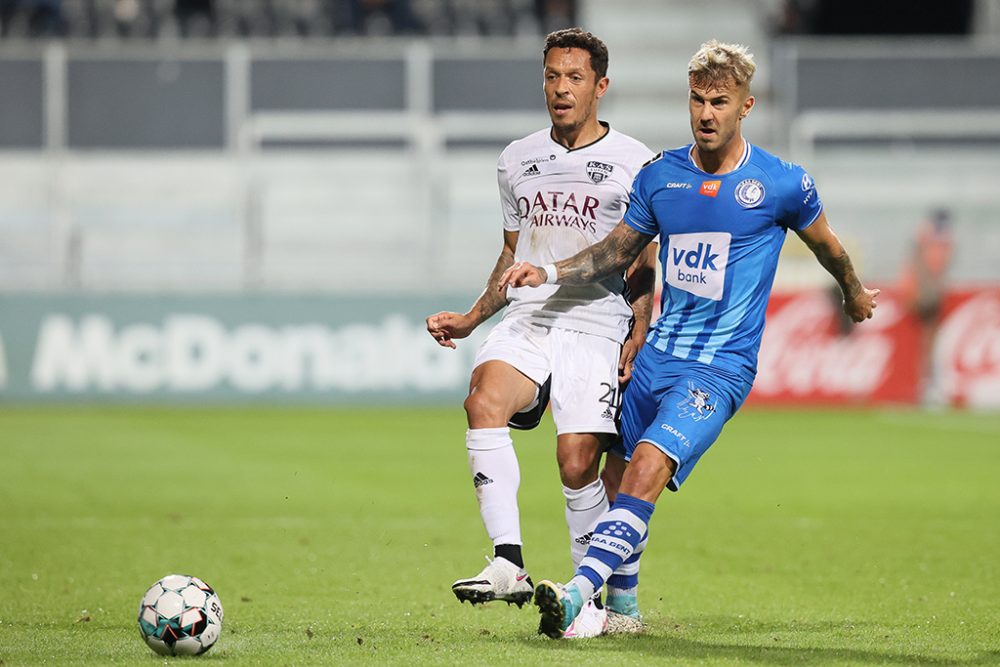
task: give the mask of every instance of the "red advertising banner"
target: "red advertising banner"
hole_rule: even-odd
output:
[[[941,322],[935,338],[933,352],[934,374],[945,400],[953,405],[974,408],[1000,408],[1000,287],[950,292],[945,302]]]
[[[839,293],[814,290],[773,294],[769,305],[755,385],[748,401],[752,404],[853,404],[894,403],[913,404],[929,399],[939,404],[983,408],[1000,408],[1000,287],[954,290],[946,296],[936,326],[922,322],[906,308],[898,293],[884,289],[874,318],[861,325],[852,325],[840,314]]]

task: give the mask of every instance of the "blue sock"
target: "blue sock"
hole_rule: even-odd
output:
[[[613,506],[598,522],[593,532],[587,553],[570,583],[578,587],[585,600],[603,586],[605,582],[627,559],[633,555],[641,541],[647,536],[648,523],[655,508],[654,504],[625,494],[619,493]]]
[[[648,541],[648,530],[630,557],[628,557],[623,563],[607,580],[608,594],[610,596],[617,592],[632,591],[638,586],[639,578],[639,562],[642,554]]]

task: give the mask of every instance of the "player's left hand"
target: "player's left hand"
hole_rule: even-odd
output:
[[[636,340],[634,336],[626,340],[622,347],[619,361],[618,376],[619,384],[625,384],[631,379],[633,364],[635,358],[642,343],[641,340]]]
[[[880,293],[879,289],[870,290],[863,288],[853,299],[845,300],[844,305],[844,311],[856,324],[873,317],[874,310],[877,306],[876,298]]]
[[[527,262],[517,262],[510,266],[502,275],[498,284],[498,291],[503,292],[506,287],[536,287],[545,283],[545,276],[540,268],[533,265]]]

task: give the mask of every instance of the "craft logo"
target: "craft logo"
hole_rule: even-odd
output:
[[[692,189],[691,183],[681,182],[668,182],[666,185],[667,189]]]
[[[759,205],[763,201],[765,194],[765,190],[762,184],[755,179],[745,179],[738,184],[735,190],[735,197],[738,203],[744,208],[753,208]]]
[[[610,176],[613,170],[613,165],[608,164],[597,161],[588,161],[586,169],[588,175],[592,181],[596,184],[600,183]]]
[[[721,180],[713,180],[711,181],[706,181],[702,182],[699,192],[703,195],[715,198],[719,191],[721,184]]]

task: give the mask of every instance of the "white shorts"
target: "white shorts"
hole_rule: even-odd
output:
[[[475,366],[494,360],[505,361],[540,386],[552,376],[550,401],[557,434],[574,433],[617,433],[615,420],[620,402],[618,367],[621,345],[605,337],[568,330],[535,325],[515,320],[502,320],[491,331],[476,354]]]

